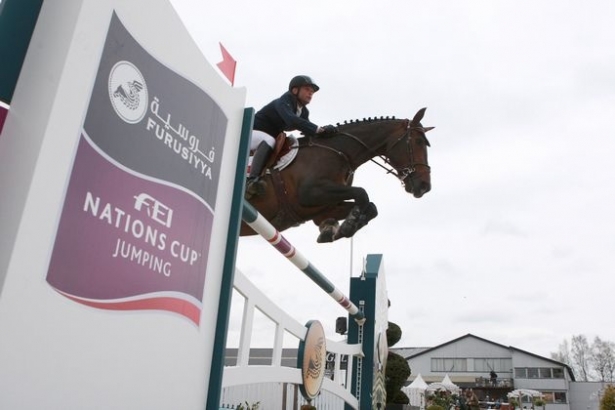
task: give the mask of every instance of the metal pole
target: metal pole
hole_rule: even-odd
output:
[[[362,324],[365,320],[363,313],[356,306],[317,269],[291,244],[287,241],[279,231],[268,221],[248,202],[244,201],[242,220],[263,237],[276,249],[281,253],[311,279],[354,317],[358,324]]]

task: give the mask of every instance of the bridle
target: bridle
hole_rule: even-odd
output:
[[[343,135],[349,137],[364,147],[370,156],[369,160],[385,170],[388,174],[392,174],[404,184],[406,179],[416,172],[416,167],[421,166],[425,167],[430,171],[430,166],[426,163],[414,161],[414,152],[411,141],[411,134],[413,130],[418,130],[422,132],[428,145],[429,144],[425,136],[426,129],[421,126],[412,126],[410,121],[406,119],[406,131],[386,150],[385,154],[381,155],[377,154],[377,151],[388,142],[386,141],[372,148],[356,136],[347,132],[340,132],[336,135]],[[406,165],[399,167],[395,166],[388,158],[387,154],[398,144],[405,140],[409,160]],[[323,148],[335,152],[347,162],[350,169],[349,174],[352,175],[357,167],[353,165],[351,159],[344,152],[329,146],[317,143],[310,139],[308,145]],[[378,157],[387,165],[384,165],[374,160],[374,157]]]
[[[425,137],[426,129],[421,126],[412,126],[410,122],[408,121],[406,132],[395,141],[387,150],[385,154],[379,156],[385,163],[394,169],[389,169],[372,159],[370,160],[383,168],[389,173],[393,173],[402,183],[415,172],[416,172],[416,167],[421,166],[425,167],[430,171],[430,167],[427,163],[414,161],[414,150],[411,141],[411,133],[413,130],[417,130],[422,133],[429,147],[428,139]],[[407,165],[401,167],[397,167],[390,162],[387,155],[397,144],[405,140],[409,160]]]

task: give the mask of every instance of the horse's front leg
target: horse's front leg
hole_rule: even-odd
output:
[[[369,197],[363,188],[344,185],[336,184],[331,181],[314,181],[310,183],[306,183],[299,187],[298,194],[299,203],[303,206],[311,207],[337,205],[336,214],[332,216],[330,211],[325,219],[321,218],[321,236],[319,236],[319,241],[327,241],[334,240],[344,237],[350,237],[377,215],[377,210],[375,205],[369,201]],[[336,219],[342,219],[346,218],[343,224],[337,229],[337,225],[326,220],[327,218]],[[344,202],[353,200],[355,202]],[[332,239],[328,238],[332,235]]]
[[[317,243],[325,243],[334,241],[335,236],[338,231],[340,226],[338,222],[340,220],[344,220],[350,213],[354,206],[354,202],[342,202],[323,213],[313,218],[313,222],[319,226],[320,233],[317,239]]]

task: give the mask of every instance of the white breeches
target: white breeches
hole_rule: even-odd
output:
[[[259,146],[262,141],[265,141],[272,149],[275,145],[275,138],[266,133],[262,131],[257,130],[253,130],[252,133],[250,147],[251,151],[255,150]]]

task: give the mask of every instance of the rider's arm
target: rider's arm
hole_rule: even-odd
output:
[[[315,134],[319,131],[319,127],[315,124],[309,121],[309,119],[300,117],[294,112],[292,95],[288,93],[275,101],[274,105],[276,110],[284,122],[285,124],[285,129],[290,130],[296,129],[307,135]]]

